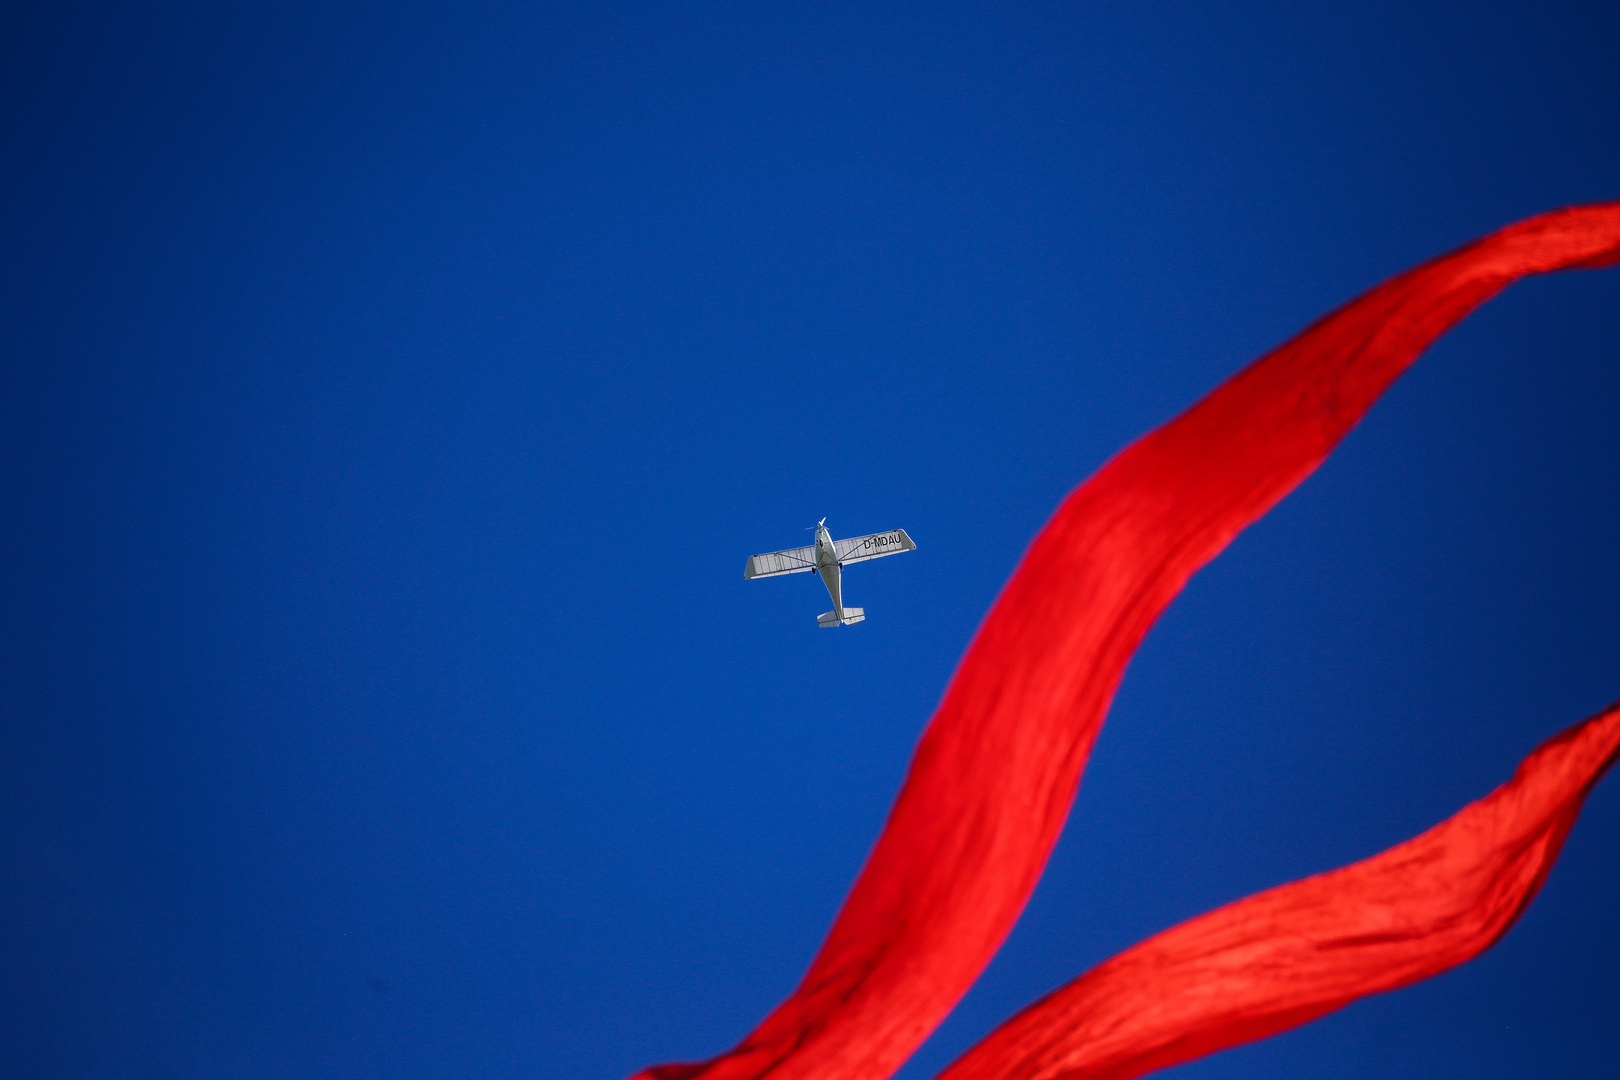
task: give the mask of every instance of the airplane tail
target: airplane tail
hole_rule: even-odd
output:
[[[841,625],[849,625],[863,621],[865,617],[863,608],[843,607],[843,620],[839,619],[837,610],[830,611],[818,616],[818,627],[829,628]]]

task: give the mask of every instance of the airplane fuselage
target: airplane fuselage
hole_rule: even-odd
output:
[[[829,592],[837,618],[842,619],[844,614],[841,596],[841,569],[832,538],[823,524],[818,524],[816,531],[816,572],[823,582]]]

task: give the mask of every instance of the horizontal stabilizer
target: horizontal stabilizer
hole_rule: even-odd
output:
[[[837,611],[830,611],[818,616],[818,625],[823,628],[829,628],[841,625],[849,625],[863,621],[865,617],[863,608],[844,607],[843,612],[843,617],[840,621]]]

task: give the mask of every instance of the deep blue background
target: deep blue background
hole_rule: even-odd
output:
[[[0,1072],[9,1077],[575,1077],[614,1080],[649,1062],[711,1055],[743,1035],[797,981],[873,839],[955,660],[1019,554],[1061,497],[1117,449],[1328,309],[1405,267],[1531,212],[1620,195],[1620,9],[1609,3],[1388,3],[1332,4],[707,5],[37,5],[0,25],[4,152],[0,159],[0,613]],[[1316,476],[1191,583],[1133,662],[1048,875],[998,960],[901,1077],[923,1080],[1016,1008],[1140,937],[1254,890],[1365,856],[1429,826],[1502,781],[1533,744],[1620,695],[1620,271],[1523,282],[1441,340]],[[1596,791],[1543,895],[1499,947],[1451,974],[1179,1071],[1180,1077],[1613,1077],[1620,994],[1620,781]],[[825,596],[813,577],[744,583],[747,554],[802,543],[823,514],[837,536],[905,526],[920,550],[846,575],[863,626],[818,632]]]

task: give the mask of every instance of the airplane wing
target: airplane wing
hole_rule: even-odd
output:
[[[834,547],[840,564],[846,565],[915,549],[916,545],[903,529],[835,541]]]
[[[813,571],[816,567],[814,545],[782,551],[752,556],[747,561],[745,568],[745,579]]]

